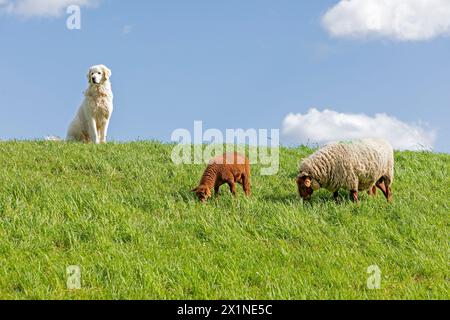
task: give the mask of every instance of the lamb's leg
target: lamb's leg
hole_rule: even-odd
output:
[[[359,203],[358,195],[358,191],[352,190],[351,193],[351,195],[353,202],[358,203]]]
[[[333,193],[333,197],[336,202],[340,201],[339,200],[339,193],[340,192],[336,191]]]
[[[392,181],[390,177],[389,176],[385,176],[385,182],[387,193],[387,200],[388,202],[392,202],[393,200],[393,195],[391,185],[392,185]]]
[[[376,186],[382,191],[386,198],[389,203],[392,199],[392,193],[389,186],[388,188],[385,183],[385,179],[383,178],[382,178],[377,182]]]
[[[374,185],[368,192],[369,196],[374,196],[372,197],[376,196],[377,191],[377,187]]]
[[[358,203],[359,203],[358,195],[359,185],[359,180],[357,176],[353,173],[354,174],[350,174],[347,178],[346,184],[349,188],[350,192],[350,196],[353,202]]]
[[[388,186],[386,187],[387,191],[387,197],[386,197],[388,202],[393,202],[393,195],[392,190],[390,186]]]
[[[387,190],[385,185],[384,181],[379,181],[376,186],[386,195]]]

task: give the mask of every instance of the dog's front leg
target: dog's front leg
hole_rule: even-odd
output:
[[[100,143],[106,143],[107,141],[107,136],[109,124],[110,119],[108,119],[105,123],[101,130],[100,135]]]
[[[91,141],[96,144],[99,144],[99,136],[97,130],[97,124],[95,120],[96,119],[90,119],[89,124],[89,132]]]

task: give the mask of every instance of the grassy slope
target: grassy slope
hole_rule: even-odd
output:
[[[388,205],[380,194],[375,200],[364,197],[360,208],[348,201],[336,205],[326,191],[316,194],[312,203],[304,205],[297,198],[294,180],[299,159],[312,151],[305,148],[282,150],[280,174],[270,177],[259,176],[258,165],[253,168],[253,197],[249,199],[231,197],[224,186],[222,197],[203,205],[196,202],[190,190],[198,181],[205,166],[174,166],[170,160],[171,146],[145,142],[99,146],[56,143],[9,143],[0,143],[0,298],[83,298],[165,299],[170,298],[280,299],[327,298],[449,298],[448,242],[449,224],[449,181],[450,155],[402,152],[396,154],[395,204]],[[83,289],[73,292],[66,290],[66,269],[68,265],[81,265]],[[383,273],[381,289],[373,291],[366,289],[367,269],[371,265],[378,265]]]

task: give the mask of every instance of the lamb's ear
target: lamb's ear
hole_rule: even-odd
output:
[[[310,175],[304,172],[303,172],[300,174],[302,178],[310,177]]]
[[[106,66],[102,65],[102,69],[104,73],[106,81],[107,80],[109,80],[112,75],[112,71],[108,68]]]
[[[312,180],[308,174],[302,173],[298,175],[297,179],[297,183],[300,184],[300,183],[307,187],[307,188],[311,187],[311,182]]]
[[[311,178],[309,177],[305,177],[304,180],[304,185],[308,188],[310,188],[312,183]]]

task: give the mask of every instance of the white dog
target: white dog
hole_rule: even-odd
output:
[[[110,82],[111,72],[105,65],[98,65],[90,68],[87,76],[89,81],[89,88],[84,92],[85,98],[75,118],[70,125],[67,135],[67,141],[91,142],[97,144],[102,143],[106,143],[107,134],[110,120],[113,110],[113,95]]]

